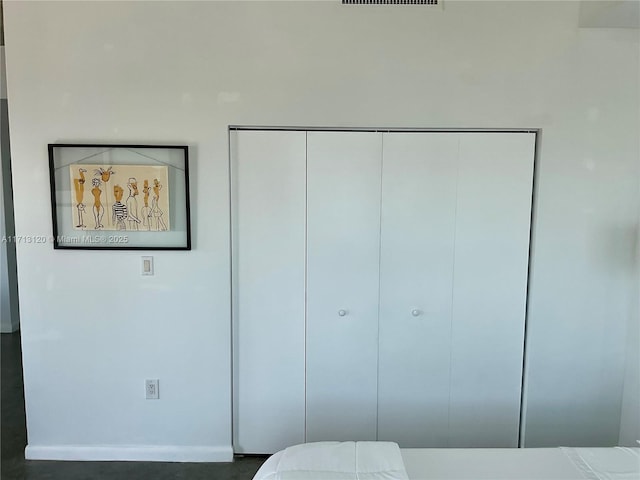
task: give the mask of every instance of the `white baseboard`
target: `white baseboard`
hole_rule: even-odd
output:
[[[231,446],[214,447],[210,446],[175,446],[171,445],[149,446],[99,446],[65,445],[46,446],[40,445],[27,445],[25,449],[25,458],[29,460],[93,461],[141,461],[164,462],[233,462],[233,450]]]

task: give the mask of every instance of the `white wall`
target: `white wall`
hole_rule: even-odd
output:
[[[579,25],[583,27],[605,27],[638,28],[640,25],[640,2],[637,0],[580,0],[580,8]]]
[[[640,305],[640,267],[640,230],[636,234],[636,269],[637,273],[635,290],[637,294],[634,300],[629,319],[627,337],[627,359],[622,408],[620,436],[619,445],[636,446],[640,443],[640,323],[639,319]]]
[[[17,331],[19,327],[19,322],[16,271],[16,260],[15,245],[9,241],[13,236],[14,232],[11,191],[10,153],[9,144],[8,118],[4,50],[4,46],[0,46],[0,178],[0,330],[3,334]]]
[[[3,333],[9,333],[13,331],[11,318],[11,314],[9,294],[9,282],[7,264],[7,245],[5,241],[0,244],[0,331]],[[0,239],[6,239],[6,230],[4,208],[4,175],[0,167],[0,201],[3,203],[0,206]],[[0,166],[2,165],[4,154],[0,158]]]
[[[228,459],[231,449],[228,156],[227,129],[228,124],[423,127],[541,127],[529,323],[526,445],[609,445],[618,442],[625,357],[625,334],[633,292],[632,235],[638,220],[638,30],[578,29],[578,2],[447,2],[445,10],[421,7],[344,7],[334,2],[8,2],[4,5],[17,233],[23,235],[51,234],[46,143],[63,141],[188,143],[192,151],[193,252],[156,252],[156,276],[140,278],[138,253],[52,251],[52,245],[19,245],[18,253],[29,455],[34,458],[93,458]],[[144,401],[143,379],[160,378],[161,401]]]

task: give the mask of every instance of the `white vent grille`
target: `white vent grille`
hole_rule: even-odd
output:
[[[439,5],[441,0],[342,0],[342,5],[428,5],[435,6]]]

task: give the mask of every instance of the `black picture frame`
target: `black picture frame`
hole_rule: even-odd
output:
[[[189,199],[189,157],[187,145],[93,144],[48,143],[53,235],[52,240],[54,249],[127,250],[191,250],[190,206]]]

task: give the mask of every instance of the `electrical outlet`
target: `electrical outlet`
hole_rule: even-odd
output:
[[[159,399],[159,383],[158,379],[147,379],[145,382],[145,395],[146,399]]]

